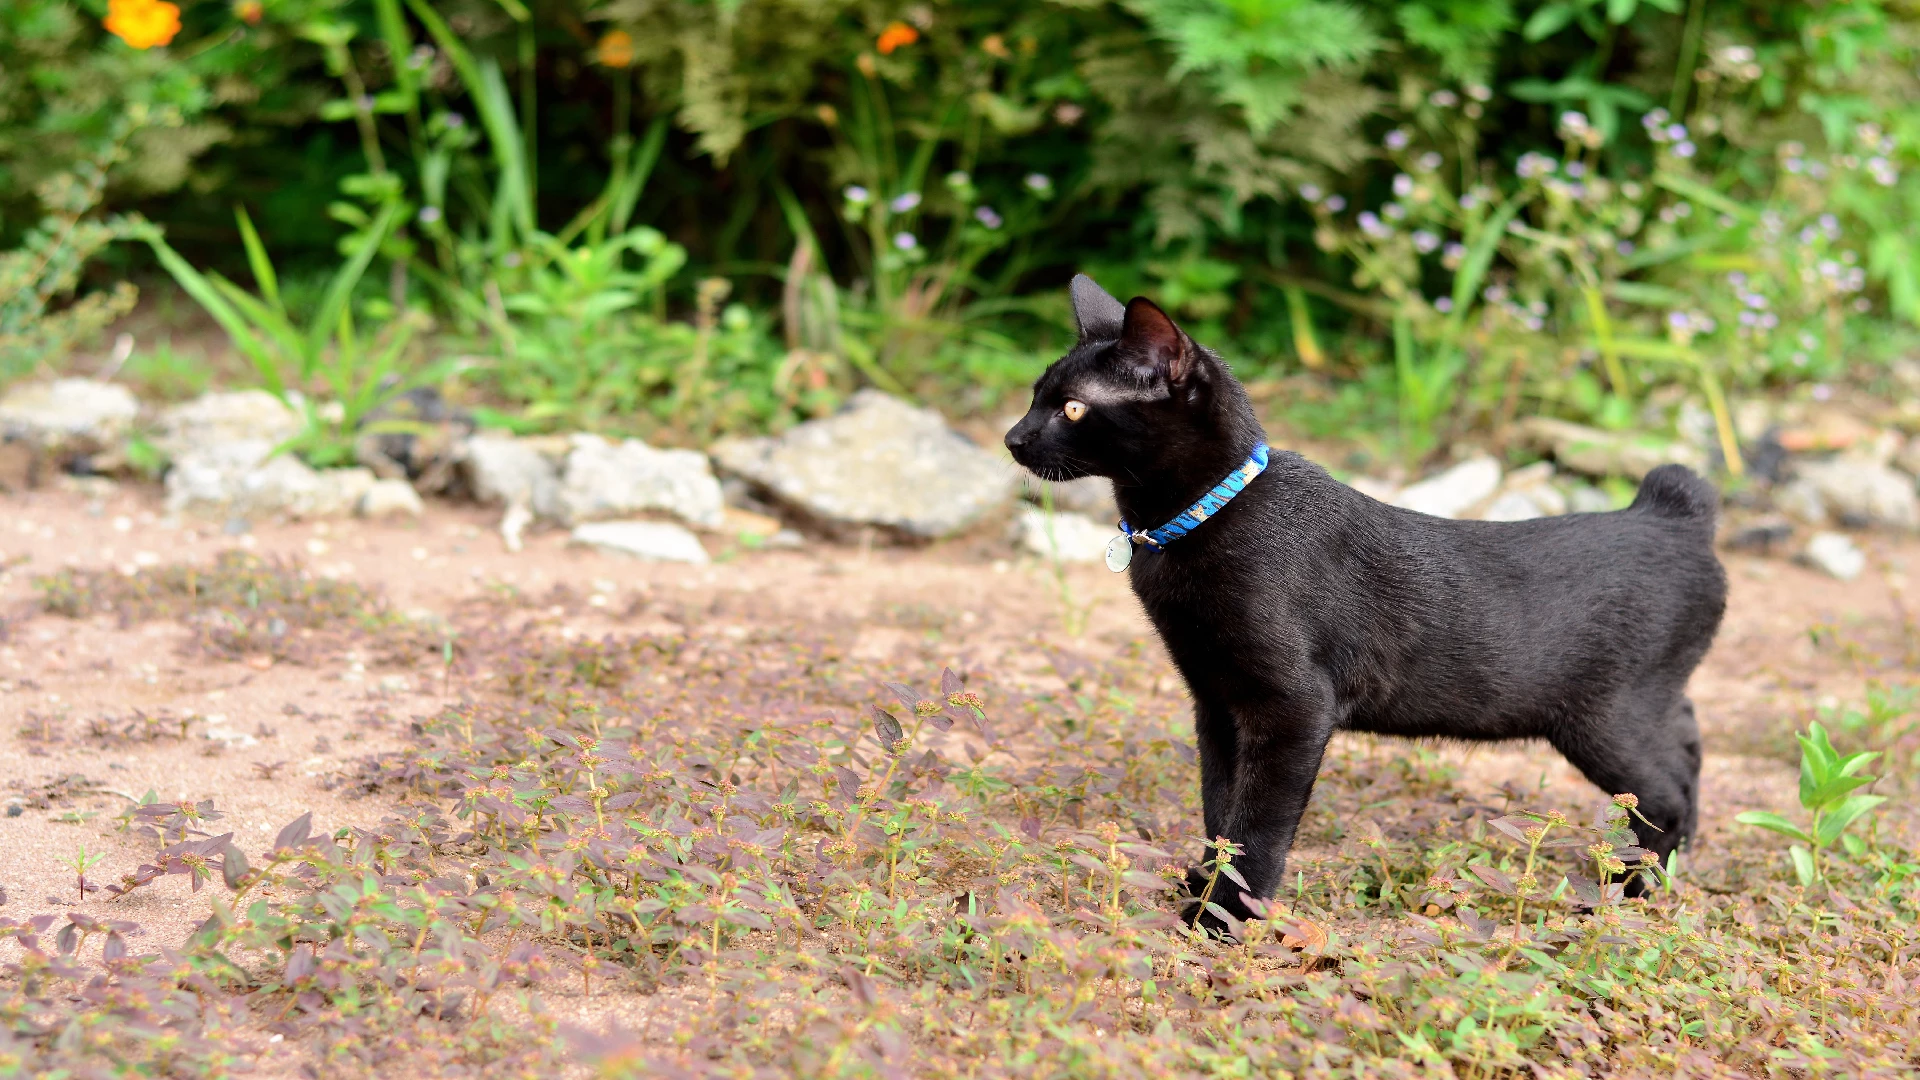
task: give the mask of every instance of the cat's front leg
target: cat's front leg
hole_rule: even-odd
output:
[[[1260,706],[1233,709],[1234,733],[1231,782],[1207,784],[1206,757],[1202,757],[1205,816],[1210,836],[1224,836],[1241,850],[1231,863],[1247,883],[1246,892],[1258,899],[1271,899],[1282,880],[1289,851],[1311,793],[1324,752],[1334,727],[1331,688],[1317,686],[1265,701]],[[1216,876],[1209,868],[1197,868],[1189,875],[1190,891],[1198,897],[1212,880],[1209,899],[1239,918],[1250,914],[1240,900],[1241,887],[1224,874]],[[1190,918],[1200,915],[1197,904]]]

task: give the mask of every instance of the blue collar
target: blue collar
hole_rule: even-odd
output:
[[[1187,534],[1216,513],[1266,468],[1269,458],[1269,448],[1264,442],[1255,447],[1244,464],[1229,475],[1188,508],[1160,527],[1136,532],[1123,520],[1118,523],[1119,529],[1137,545],[1146,545],[1158,549]]]

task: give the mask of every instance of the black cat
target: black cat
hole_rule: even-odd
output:
[[[1243,847],[1236,864],[1259,899],[1273,895],[1331,734],[1338,729],[1471,740],[1544,738],[1606,793],[1635,793],[1640,811],[1658,830],[1640,839],[1663,859],[1695,830],[1701,747],[1686,681],[1711,644],[1724,610],[1726,578],[1713,550],[1717,495],[1708,483],[1677,464],[1652,470],[1627,510],[1505,523],[1445,520],[1382,504],[1346,486],[1297,454],[1275,449],[1265,470],[1181,538],[1131,548],[1130,581],[1193,695],[1206,833]],[[1108,476],[1129,528],[1145,531],[1170,521],[1246,463],[1266,438],[1242,387],[1219,358],[1192,342],[1159,307],[1140,297],[1123,306],[1082,274],[1071,285],[1080,341],[1037,380],[1030,410],[1004,440],[1018,462],[1046,480]],[[1235,888],[1226,909],[1244,916]]]

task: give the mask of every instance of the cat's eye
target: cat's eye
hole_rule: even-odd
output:
[[[1078,422],[1088,413],[1089,407],[1083,402],[1076,400],[1069,400],[1062,406],[1062,412],[1070,422]]]

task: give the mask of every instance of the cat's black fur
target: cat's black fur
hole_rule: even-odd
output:
[[[1129,579],[1194,697],[1206,833],[1242,845],[1239,867],[1257,898],[1273,895],[1330,736],[1338,729],[1470,740],[1545,739],[1607,794],[1633,793],[1657,832],[1640,827],[1642,843],[1664,858],[1695,829],[1701,747],[1686,683],[1716,633],[1724,609],[1726,578],[1713,550],[1717,494],[1703,479],[1675,464],[1651,471],[1628,509],[1507,523],[1444,520],[1383,504],[1348,487],[1299,455],[1275,448],[1268,468],[1213,517],[1163,550],[1135,547]],[[1241,464],[1265,435],[1241,386],[1219,359],[1194,343],[1158,307],[1140,297],[1123,306],[1082,275],[1071,288],[1081,339],[1037,381],[1030,411],[1005,437],[1016,460],[1046,480],[1108,476],[1125,519],[1136,529],[1164,524]],[[1090,406],[1077,423],[1061,411],[1070,399]],[[1227,910],[1245,914],[1235,895]]]

